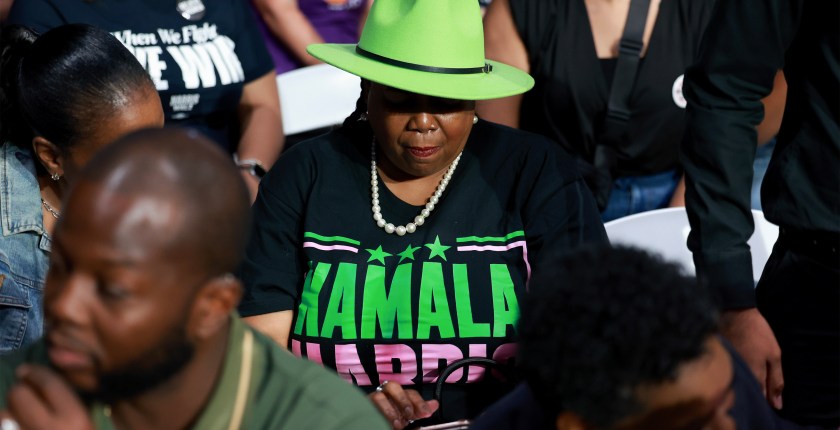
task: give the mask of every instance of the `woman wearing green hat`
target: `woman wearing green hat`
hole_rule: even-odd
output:
[[[291,148],[264,178],[254,209],[255,226],[241,274],[247,288],[239,309],[247,321],[299,355],[324,364],[365,391],[397,430],[434,413],[433,421],[473,417],[499,395],[486,388],[492,374],[475,365],[457,370],[444,379],[442,403],[432,400],[435,383],[445,365],[466,357],[487,357],[506,364],[515,356],[514,337],[520,302],[532,270],[540,270],[540,256],[591,243],[607,242],[595,203],[575,169],[575,163],[542,137],[479,120],[475,115],[475,100],[502,97],[527,91],[534,82],[525,72],[485,59],[479,3],[465,0],[376,0],[358,45],[311,45],[311,55],[362,78],[362,93],[355,112],[340,129]]]

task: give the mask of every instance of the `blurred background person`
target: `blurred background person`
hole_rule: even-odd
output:
[[[300,67],[321,63],[306,52],[306,46],[316,43],[357,43],[372,0],[251,0],[259,15],[259,27],[274,62],[277,75]]]
[[[190,126],[203,132],[235,157],[253,198],[261,177],[273,164],[284,146],[278,94],[273,66],[247,2],[240,0],[209,1],[195,0],[29,0],[17,2],[12,7],[9,22],[25,25],[41,32],[56,26],[69,23],[88,23],[109,31],[132,52],[151,77],[160,95],[168,125]]]
[[[768,400],[785,417],[800,423],[840,427],[840,224],[840,31],[840,3],[796,0],[768,0],[757,2],[719,0],[697,62],[686,74],[687,126],[681,157],[687,176],[686,204],[692,229],[687,242],[694,255],[698,275],[716,289],[724,308],[723,331],[755,373],[764,388]],[[751,166],[755,153],[755,127],[763,118],[762,98],[771,92],[778,69],[783,68],[788,87],[785,112],[775,149],[761,189],[765,218],[780,227],[780,234],[757,287],[754,287],[750,249],[747,241],[755,229],[750,211]]]
[[[62,201],[69,184],[94,153],[120,136],[136,129],[163,125],[163,113],[158,95],[148,75],[127,49],[107,32],[88,25],[69,25],[58,27],[39,37],[27,29],[13,25],[4,25],[0,39],[0,134],[2,142],[0,153],[0,288],[0,352],[16,349],[37,339],[43,330],[41,300],[51,247],[51,234],[62,212]]]
[[[678,150],[685,123],[682,85],[684,70],[694,61],[715,0],[652,0],[646,13],[642,10],[639,19],[644,20],[641,53],[634,79],[619,87],[630,87],[627,102],[629,118],[621,127],[607,120],[608,104],[616,83],[633,77],[632,73],[621,73],[619,45],[629,15],[631,0],[493,0],[485,18],[486,56],[515,66],[532,74],[536,82],[533,90],[519,96],[479,103],[476,111],[482,118],[546,135],[580,159],[581,169],[598,201],[604,222],[638,212],[682,204],[683,196]],[[769,136],[774,135],[779,123],[767,122]],[[784,102],[773,107],[780,113]]]
[[[256,9],[258,26],[274,63],[276,73],[280,74],[292,71],[302,67],[322,63],[307,53],[305,48],[311,43],[357,43],[372,0],[252,0],[252,5]],[[285,136],[284,150],[303,140],[325,133],[337,124],[330,124],[329,126]],[[308,85],[317,87],[323,85],[319,78],[308,81]],[[318,92],[320,88],[304,89],[300,90],[296,89],[292,91],[299,91],[303,94],[311,94],[307,91]],[[290,106],[287,99],[287,106],[280,109],[294,109],[294,105]]]

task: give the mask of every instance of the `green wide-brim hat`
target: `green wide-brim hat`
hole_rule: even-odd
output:
[[[306,50],[320,60],[367,80],[419,94],[462,100],[481,100],[505,97],[522,93],[532,88],[534,84],[533,78],[523,71],[502,63],[486,60],[484,56],[484,40],[480,8],[477,0],[375,0],[372,6],[358,44],[312,44]]]

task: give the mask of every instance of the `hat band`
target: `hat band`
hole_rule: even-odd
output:
[[[426,72],[446,74],[466,74],[489,73],[493,69],[492,65],[485,63],[484,67],[462,68],[453,68],[428,66],[401,61],[382,56],[365,50],[357,44],[355,49],[358,54],[363,56],[386,64],[408,69]]]

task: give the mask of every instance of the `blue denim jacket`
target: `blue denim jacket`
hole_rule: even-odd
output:
[[[0,153],[0,353],[16,349],[35,341],[41,336],[43,329],[42,299],[44,282],[46,276],[51,242],[44,230],[39,188],[35,172],[35,161],[32,153],[7,142],[3,144]]]

